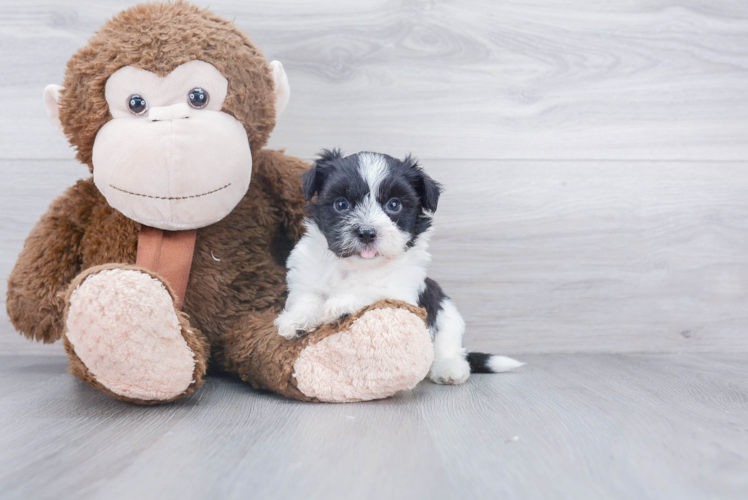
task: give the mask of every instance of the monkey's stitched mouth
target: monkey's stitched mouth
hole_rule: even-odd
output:
[[[182,200],[196,198],[208,195],[225,189],[231,185],[231,182],[221,187],[201,194],[187,196],[175,197],[161,197],[137,193],[132,192],[122,189],[110,184],[110,187],[121,192],[132,195],[154,199],[163,200]]]

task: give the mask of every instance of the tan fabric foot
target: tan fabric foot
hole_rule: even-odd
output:
[[[433,345],[427,329],[422,319],[408,310],[400,308],[375,308],[365,312],[339,332],[305,348],[294,364],[294,376],[298,389],[307,396],[329,402],[352,402],[386,398],[400,391],[411,389],[426,376],[433,360]]]
[[[173,292],[155,274],[134,266],[107,265],[90,269],[75,279],[68,290],[65,326],[65,346],[71,359],[71,372],[95,387],[124,400],[147,404],[171,401],[189,394],[202,384],[207,348],[189,324],[185,315],[175,309]]]
[[[427,376],[433,357],[433,346],[425,322],[426,314],[424,310],[399,301],[382,300],[337,323],[325,325],[301,339],[288,340],[280,336],[273,324],[277,311],[248,314],[225,338],[226,343],[216,356],[219,365],[230,372],[235,373],[255,387],[270,390],[291,398],[307,401],[326,402],[362,401],[389,397],[402,390],[410,389]]]

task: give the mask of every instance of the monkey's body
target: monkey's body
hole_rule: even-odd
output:
[[[12,322],[24,335],[46,343],[64,339],[72,373],[94,387],[120,399],[147,404],[183,398],[201,386],[208,366],[235,374],[252,385],[306,401],[351,401],[382,398],[414,385],[427,374],[433,355],[422,309],[386,300],[332,325],[328,325],[300,340],[285,340],[272,325],[285,300],[285,258],[303,233],[303,198],[300,175],[309,165],[280,152],[261,149],[274,125],[279,98],[273,93],[275,70],[231,23],[194,7],[179,3],[133,7],[113,19],[69,62],[64,89],[60,90],[59,115],[62,128],[77,150],[78,158],[96,174],[94,149],[97,133],[104,125],[126,119],[138,126],[137,118],[108,114],[107,109],[119,104],[104,95],[107,77],[124,67],[142,68],[162,78],[195,59],[207,62],[229,80],[224,103],[212,111],[195,111],[232,116],[245,127],[251,152],[251,181],[244,197],[218,221],[197,229],[182,312],[167,279],[150,268],[134,265],[139,252],[141,225],[113,207],[91,178],[79,182],[56,200],[32,231],[8,281],[7,309]],[[162,120],[173,103],[163,102],[150,110]],[[147,22],[152,30],[150,40],[139,28]],[[142,44],[140,55],[132,44]]]
[[[302,234],[303,200],[295,191],[301,187],[298,176],[307,166],[302,161],[272,150],[261,150],[256,157],[253,180],[245,197],[227,217],[217,223],[198,230],[195,252],[183,310],[190,318],[191,324],[206,336],[211,345],[217,345],[222,333],[231,328],[244,313],[252,309],[283,308],[286,269],[281,249],[290,247]],[[11,320],[26,335],[45,342],[60,340],[63,330],[64,293],[73,277],[90,268],[111,263],[135,264],[140,225],[110,207],[93,184],[91,177],[80,181],[54,202],[47,213],[30,234],[9,281]],[[285,179],[286,192],[277,179]],[[246,259],[250,251],[253,259]]]

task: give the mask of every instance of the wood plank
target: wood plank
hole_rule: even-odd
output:
[[[437,230],[431,246],[434,257],[431,272],[462,311],[468,325],[467,339],[476,347],[487,346],[507,352],[748,352],[748,172],[742,164],[685,162],[465,162],[444,160],[424,162],[427,169],[447,187],[435,218]]]
[[[636,0],[574,3],[557,0],[502,1],[476,0],[453,2],[370,0],[352,3],[339,0],[313,2],[220,0],[200,3],[227,17],[252,36],[268,57],[284,62],[293,88],[291,102],[270,143],[307,158],[324,147],[341,146],[348,150],[386,150],[400,155],[410,151],[428,158],[523,159],[619,159],[748,160],[748,35],[748,3],[737,0],[704,3],[698,0]],[[45,84],[61,82],[65,62],[105,20],[131,2],[105,0],[52,3],[35,0],[5,0],[0,7],[0,43],[4,71],[0,76],[0,158],[71,158],[73,153],[47,122],[40,96]]]
[[[568,498],[583,499],[744,498],[748,492],[748,477],[745,473],[748,442],[743,432],[747,406],[744,355],[550,355],[526,357],[528,367],[505,378],[492,376],[474,377],[465,388],[455,387],[447,397],[435,388],[425,393],[425,423],[436,437],[453,481],[464,485],[462,498]]]
[[[4,498],[75,499],[176,498],[370,498],[643,499],[744,499],[748,494],[748,432],[748,365],[745,354],[709,354],[703,355],[533,355],[523,358],[529,363],[516,373],[474,376],[462,387],[442,387],[426,382],[391,399],[371,403],[334,405],[300,403],[252,390],[233,379],[210,378],[203,389],[184,401],[156,407],[137,407],[108,398],[64,373],[64,360],[53,357],[2,357],[0,367],[7,391],[20,383],[19,389],[0,393],[0,492]]]
[[[748,186],[748,172],[741,164],[685,162],[574,162],[460,161],[424,161],[425,168],[446,187],[435,218],[436,230],[431,246],[434,258],[430,273],[456,302],[468,324],[466,343],[476,349],[493,349],[506,353],[543,352],[748,352],[748,344]],[[0,161],[0,173],[10,181],[0,187],[0,225],[5,235],[0,244],[0,291],[4,305],[7,277],[31,227],[53,199],[88,170],[72,161]],[[36,346],[15,335],[2,306],[0,325],[0,352],[63,352],[58,346]]]

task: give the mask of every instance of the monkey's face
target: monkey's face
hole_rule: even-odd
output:
[[[127,66],[113,73],[107,81],[105,95],[112,118],[98,131],[93,148],[94,182],[110,204],[128,217],[140,223],[166,230],[194,229],[214,223],[226,216],[242,198],[248,189],[252,166],[252,158],[246,131],[239,121],[221,110],[227,94],[228,81],[213,65],[200,61],[191,61],[176,68],[164,78],[145,70]]]
[[[76,157],[93,172],[95,184],[111,205],[137,222],[167,230],[196,229],[224,218],[246,194],[252,169],[252,154],[263,148],[291,94],[282,63],[269,61],[233,23],[199,7],[181,1],[146,3],[134,6],[114,16],[68,61],[63,85],[48,85],[44,92],[44,104],[55,128],[64,134],[76,150]]]

